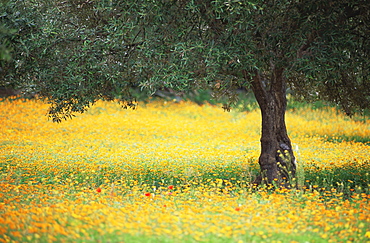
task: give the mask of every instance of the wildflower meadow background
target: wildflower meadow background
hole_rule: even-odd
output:
[[[258,165],[260,130],[260,115],[258,110],[225,112],[218,106],[181,102],[154,101],[140,104],[136,111],[124,110],[114,103],[100,102],[85,114],[59,124],[49,122],[46,116],[48,104],[36,100],[2,99],[0,106],[0,242],[370,242],[370,175],[369,125],[364,117],[349,119],[333,108],[313,109],[309,106],[287,111],[287,124],[294,147],[299,166],[298,189],[273,191],[263,187],[257,188],[250,183],[258,173]]]

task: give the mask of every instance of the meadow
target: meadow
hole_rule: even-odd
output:
[[[239,242],[370,242],[370,151],[369,147],[370,127],[365,118],[360,121],[346,117],[333,108],[316,109],[305,107],[289,110],[286,115],[287,125],[294,147],[299,167],[298,176],[299,187],[295,189],[281,189],[273,191],[263,187],[256,187],[250,183],[257,176],[261,117],[258,110],[225,112],[218,106],[208,104],[200,105],[189,102],[154,101],[146,103],[140,103],[137,110],[125,110],[115,103],[100,102],[86,113],[58,124],[50,122],[46,116],[48,105],[38,100],[2,99],[0,106],[0,242]]]

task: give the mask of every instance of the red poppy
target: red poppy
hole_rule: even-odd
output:
[[[95,190],[99,193],[101,192],[101,188],[100,187]]]
[[[172,185],[171,185],[167,187],[169,188],[167,189],[171,190],[175,187]]]
[[[148,193],[143,194],[148,197],[151,196],[151,193],[148,192]]]
[[[236,207],[235,209],[236,211],[240,211],[242,209],[240,207]]]

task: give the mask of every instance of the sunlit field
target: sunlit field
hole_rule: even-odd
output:
[[[260,130],[260,115],[258,110],[247,112],[232,111],[226,113],[219,106],[205,105],[200,106],[189,102],[178,103],[159,101],[140,103],[137,110],[125,110],[113,103],[100,102],[85,114],[59,124],[50,122],[46,116],[48,105],[39,101],[18,99],[13,101],[0,100],[0,242],[241,242],[370,242],[370,151],[369,147],[370,127],[366,119],[351,119],[330,108],[314,110],[307,107],[288,111],[286,120],[299,166],[297,180],[299,185],[297,189],[271,190],[265,187],[256,187],[250,183],[258,173],[258,165]]]

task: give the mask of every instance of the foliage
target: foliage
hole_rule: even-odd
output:
[[[0,61],[10,61],[11,59],[11,52],[12,48],[9,39],[13,36],[16,31],[16,30],[11,28],[11,26],[8,26],[6,22],[1,21],[0,24],[0,41],[1,39],[0,46]],[[1,3],[1,7],[4,8],[8,7],[10,4],[8,0],[2,0]],[[7,12],[0,12],[1,16],[0,15],[0,19],[7,17]]]
[[[173,1],[83,1],[79,0],[57,1],[45,1],[13,0],[1,10],[6,13],[0,18],[18,30],[17,34],[10,39],[14,57],[12,63],[6,63],[1,79],[15,85],[21,85],[28,91],[36,92],[49,99],[51,106],[49,114],[57,122],[78,112],[83,112],[99,99],[111,100],[118,97],[124,106],[135,107],[134,98],[130,92],[132,86],[147,90],[151,93],[160,88],[169,88],[179,90],[213,89],[215,98],[227,97],[229,101],[225,108],[238,99],[234,91],[240,87],[248,87],[254,75],[262,77],[265,86],[269,87],[275,68],[283,68],[286,80],[296,95],[310,99],[321,98],[339,103],[350,115],[353,108],[366,108],[369,103],[369,34],[369,1],[239,1],[189,1],[185,0]]]
[[[331,242],[355,241],[366,242],[370,236],[368,219],[370,212],[369,170],[370,166],[368,145],[362,143],[341,141],[328,142],[326,138],[340,136],[369,138],[369,123],[352,121],[333,108],[321,109],[298,108],[287,112],[287,122],[295,148],[302,181],[299,189],[270,191],[264,187],[255,188],[249,183],[258,171],[257,158],[259,154],[260,113],[256,110],[245,112],[225,112],[217,107],[207,104],[200,106],[190,102],[173,102],[160,100],[141,104],[135,112],[124,111],[114,103],[100,102],[85,114],[64,123],[54,124],[46,119],[47,104],[39,101],[18,99],[11,101],[1,99],[0,106],[0,216],[0,241],[42,242],[53,241],[94,242],[99,241],[124,242],[197,242],[259,242],[263,241],[290,242],[294,241]]]

